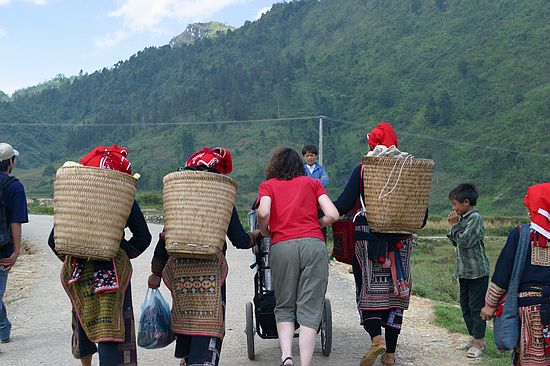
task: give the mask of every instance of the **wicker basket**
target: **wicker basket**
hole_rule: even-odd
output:
[[[366,213],[369,227],[372,231],[384,233],[412,233],[418,231],[422,226],[428,204],[432,181],[434,165],[434,160],[414,158],[410,156],[406,158],[370,157],[364,156],[363,161],[363,172]]]
[[[54,237],[57,251],[62,254],[88,259],[101,260],[110,260],[116,256],[133,203],[136,191],[137,180],[130,175],[116,171],[84,166],[61,167],[57,172],[54,187]]]
[[[236,182],[225,175],[201,171],[189,171],[172,172],[163,178],[164,185],[163,196],[166,248],[171,255],[178,257],[203,258],[214,258],[223,250],[227,231],[235,201],[237,186]]]

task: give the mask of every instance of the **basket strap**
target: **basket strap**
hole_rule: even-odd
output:
[[[390,190],[386,193],[382,194],[387,187],[393,175],[395,169],[399,161],[402,157],[403,156],[398,156],[394,165],[383,188],[380,191],[378,199],[382,199],[389,195],[390,194],[396,189],[399,182],[404,167],[408,159],[412,159],[414,157],[410,154],[404,158],[404,159],[400,169],[399,174],[394,185],[391,190]]]
[[[354,223],[356,219],[362,212],[366,215],[366,208],[363,197],[364,194],[363,189],[364,191],[363,178],[363,172],[364,166],[365,165],[361,164],[360,175],[360,184],[359,199],[361,204],[361,208],[354,216],[352,220]]]

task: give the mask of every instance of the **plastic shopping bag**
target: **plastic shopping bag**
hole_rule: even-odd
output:
[[[171,315],[170,308],[158,289],[148,289],[145,300],[141,308],[141,315],[139,323],[137,344],[141,347],[148,349],[152,349],[165,347],[171,343],[175,338],[171,329]]]

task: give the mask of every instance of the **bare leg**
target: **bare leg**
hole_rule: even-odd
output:
[[[83,366],[91,366],[92,364],[92,356],[94,355],[90,355],[85,357],[81,359],[80,358],[81,364]]]
[[[301,366],[309,366],[311,363],[316,341],[317,331],[314,329],[303,326],[301,326],[299,336],[300,360]]]
[[[294,323],[290,322],[277,322],[277,328],[280,346],[282,354],[281,356],[281,360],[285,360],[288,357],[292,357],[292,342],[294,335],[295,327]],[[287,361],[287,364],[291,365],[290,361]]]

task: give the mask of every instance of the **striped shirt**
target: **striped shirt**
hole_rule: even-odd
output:
[[[484,230],[482,218],[477,209],[474,209],[461,216],[459,222],[453,226],[447,236],[456,247],[457,259],[455,271],[455,276],[464,279],[476,279],[489,275],[489,263],[485,251],[484,240]]]

